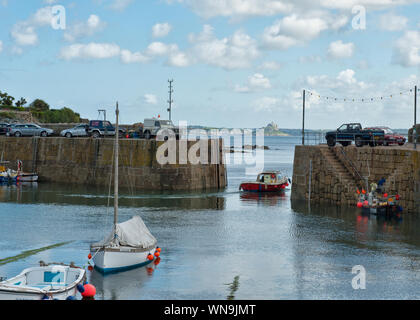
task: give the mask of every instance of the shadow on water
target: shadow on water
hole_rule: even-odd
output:
[[[45,204],[97,206],[102,206],[113,205],[113,196],[108,197],[110,191],[104,187],[51,184],[42,183],[34,184],[4,185],[0,186],[0,202],[9,202],[23,204]],[[188,192],[155,192],[135,191],[127,189],[120,189],[119,203],[121,207],[134,207],[161,208],[199,210],[225,210],[225,197],[223,193],[215,192],[200,193]]]

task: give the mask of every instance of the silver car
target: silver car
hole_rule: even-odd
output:
[[[36,124],[15,124],[10,127],[8,133],[7,131],[7,136],[13,136],[17,137],[28,136],[37,136],[46,137],[51,135],[55,132],[51,129],[45,128],[43,128]]]
[[[61,131],[60,135],[63,137],[71,138],[74,137],[84,137],[88,136],[87,130],[89,126],[85,124],[80,124],[73,128],[68,129]]]

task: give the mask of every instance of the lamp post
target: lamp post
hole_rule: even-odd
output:
[[[303,113],[302,130],[302,145],[305,145],[305,106],[306,90],[303,90]]]
[[[414,95],[414,122],[413,133],[414,145],[414,149],[416,149],[417,143],[417,125],[416,121],[417,111],[417,86],[415,86]]]

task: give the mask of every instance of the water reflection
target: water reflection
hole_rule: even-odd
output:
[[[0,185],[0,202],[9,202],[23,204],[50,204],[65,205],[104,206],[113,205],[112,195],[108,196],[110,191],[105,188],[88,186],[69,185],[26,183],[25,184],[9,185]],[[204,194],[200,193],[176,193],[164,192],[136,193],[135,191],[127,189],[120,189],[119,205],[123,207],[137,207],[178,209],[201,210],[225,210],[225,198],[222,193],[217,192]]]
[[[160,260],[147,266],[115,274],[103,275],[95,269],[89,272],[88,275],[90,282],[97,288],[97,299],[108,300],[136,300],[141,299],[139,295],[144,289],[144,288],[151,279],[160,261]]]
[[[269,193],[249,192],[243,192],[240,194],[240,198],[244,205],[257,204],[257,206],[274,206],[272,207],[278,206],[281,201],[283,201],[287,200],[287,198],[285,192],[277,193]]]

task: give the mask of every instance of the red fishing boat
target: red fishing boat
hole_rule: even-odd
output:
[[[239,190],[251,192],[278,192],[282,191],[289,186],[290,180],[286,177],[282,175],[278,172],[266,172],[258,175],[257,180],[252,182],[243,182],[240,186]]]

